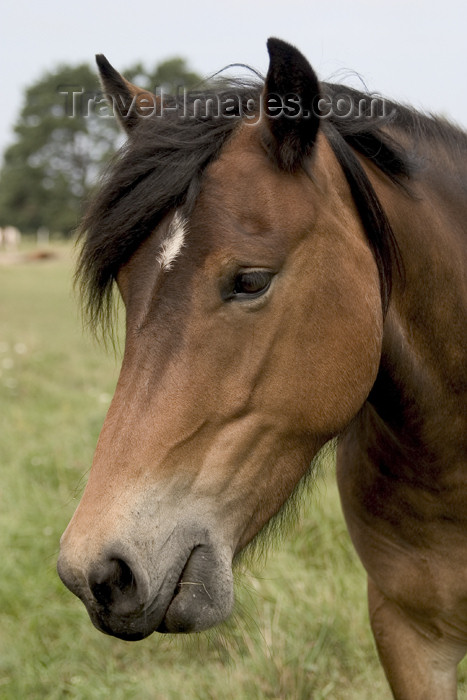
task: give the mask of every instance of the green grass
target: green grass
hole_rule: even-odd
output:
[[[64,588],[55,571],[59,538],[79,500],[118,371],[118,361],[83,334],[71,288],[71,262],[68,248],[61,248],[59,261],[0,266],[0,555],[0,698],[15,700],[43,698],[170,700],[242,700],[281,699],[384,700],[390,697],[369,630],[365,594],[365,576],[351,546],[340,511],[331,463],[307,500],[300,523],[270,557],[267,564],[243,575],[238,587],[239,609],[230,625],[220,633],[179,640],[155,635],[140,643],[126,643],[103,635],[93,628],[81,603]],[[465,690],[466,665],[461,674]]]

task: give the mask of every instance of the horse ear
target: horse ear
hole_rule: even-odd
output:
[[[121,125],[127,133],[131,134],[141,117],[147,117],[155,113],[159,105],[159,98],[153,94],[132,84],[116,71],[103,54],[97,54],[96,61],[99,69],[100,79],[105,96]]]
[[[319,123],[316,107],[319,97],[319,84],[316,75],[305,57],[293,46],[277,38],[270,38],[267,43],[270,62],[263,94],[263,105],[266,117],[263,123],[263,143],[280,168],[292,172],[296,170],[302,165],[304,160],[311,152],[317,135]]]

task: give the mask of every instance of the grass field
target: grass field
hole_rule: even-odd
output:
[[[364,573],[355,556],[341,516],[331,462],[307,501],[299,524],[269,556],[267,564],[242,575],[238,585],[239,609],[232,622],[219,634],[177,639],[154,635],[143,642],[127,643],[105,636],[93,628],[81,603],[64,588],[55,571],[59,538],[77,504],[86,479],[97,437],[117,378],[118,358],[106,353],[82,332],[75,301],[71,292],[71,262],[69,249],[63,246],[58,260],[0,266],[0,557],[0,699],[69,698],[127,700],[259,700],[263,698],[299,700],[387,700],[391,697],[377,659],[367,620]],[[460,697],[467,698],[465,681],[467,668],[463,663]]]

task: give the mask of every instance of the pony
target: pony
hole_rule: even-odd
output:
[[[126,339],[119,380],[98,442],[87,486],[61,541],[58,572],[66,586],[82,599],[96,628],[126,640],[138,640],[154,632],[185,633],[207,629],[228,617],[233,607],[232,562],[289,500],[321,447],[336,436],[338,486],[349,533],[367,573],[370,620],[380,658],[395,698],[404,700],[456,698],[456,668],[467,647],[467,275],[467,135],[448,122],[343,86],[320,82],[305,57],[290,44],[271,37],[268,42],[269,66],[265,82],[224,83],[202,91],[157,97],[127,82],[102,55],[97,57],[103,88],[129,138],[107,173],[83,220],[77,278],[90,322],[110,333],[113,291],[117,288],[126,309]]]

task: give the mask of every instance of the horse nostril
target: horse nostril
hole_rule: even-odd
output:
[[[128,602],[132,599],[136,599],[137,589],[137,583],[132,570],[126,562],[120,559],[110,559],[105,565],[101,565],[90,574],[88,581],[90,589],[95,599],[100,606],[108,608],[120,602],[124,599]]]

